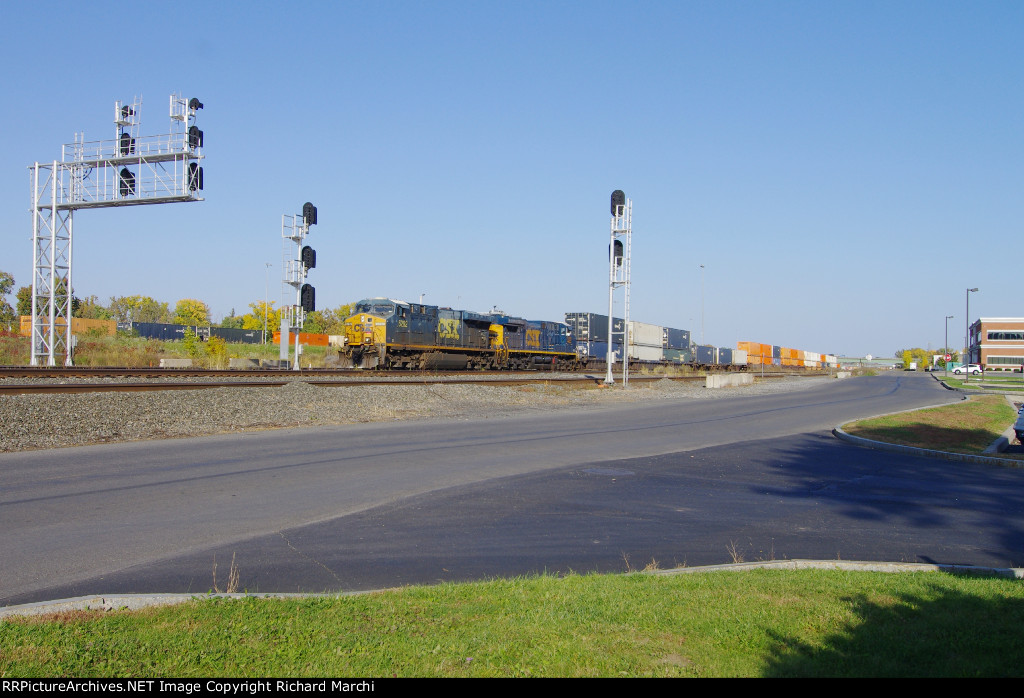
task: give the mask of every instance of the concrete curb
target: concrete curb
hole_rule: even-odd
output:
[[[170,606],[193,601],[252,599],[271,599],[337,598],[362,594],[375,593],[387,590],[373,590],[356,592],[340,592],[329,594],[277,593],[229,593],[195,594],[186,593],[91,595],[3,607],[0,607],[0,620],[10,617],[62,613],[74,611],[105,611],[128,610],[133,611],[156,606]]]
[[[880,442],[850,435],[837,426],[832,431],[833,435],[842,440],[852,444],[868,448],[911,455],[937,458],[947,460],[983,464],[998,465],[1017,468],[1024,467],[1024,461],[1010,459],[984,455],[962,454]]]
[[[81,611],[132,611],[155,606],[169,606],[194,601],[251,599],[281,599],[336,598],[400,590],[396,588],[353,592],[323,593],[271,593],[261,594],[229,593],[204,595],[190,594],[136,594],[83,596],[0,608],[0,621],[7,618]],[[790,570],[813,569],[893,573],[922,572],[938,572],[976,576],[991,576],[1024,580],[1024,568],[996,568],[966,565],[946,565],[940,564],[794,559],[688,567],[663,570],[646,570],[632,573],[662,576],[714,572],[742,572],[758,569],[775,569]]]
[[[998,439],[986,448],[983,454],[995,453],[1004,451],[1016,437],[1016,434],[1012,423]],[[1003,395],[1011,408],[1015,408],[1014,400],[1014,396],[1010,395]]]
[[[966,565],[953,565],[918,563],[895,563],[862,561],[793,559],[745,563],[738,563],[666,570],[645,571],[644,574],[667,575],[722,571],[747,571],[757,569],[781,569],[788,570],[815,569],[893,573],[914,572],[943,572],[949,574],[961,574],[975,576],[993,576],[1018,579],[1024,579],[1024,568],[996,568]]]
[[[836,438],[858,446],[891,452],[956,461],[1020,468],[1024,466],[1024,460],[1018,460],[985,455],[963,454],[881,442],[852,435],[844,431],[841,424],[833,428],[832,433]],[[1008,434],[1013,435],[1012,427],[984,450],[985,454],[1004,450],[1009,443]],[[950,403],[934,405],[865,417],[854,421],[860,421],[898,414],[945,406]],[[947,389],[956,390],[947,386],[940,381]],[[967,400],[966,395],[962,399]]]

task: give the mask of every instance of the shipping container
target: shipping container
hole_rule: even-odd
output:
[[[259,344],[263,342],[264,333],[262,329],[256,330],[248,330],[237,328],[232,328],[212,327],[209,328],[209,333],[211,337],[217,337],[223,339],[227,342],[232,343]]]
[[[690,331],[667,327],[663,329],[663,340],[662,344],[665,349],[686,349],[690,347]]]
[[[609,345],[607,342],[585,342],[576,342],[577,356],[584,361],[606,361]],[[623,356],[623,345],[617,343],[614,347],[614,360],[621,363]]]
[[[117,330],[117,323],[113,320],[90,319],[71,317],[71,330],[73,335],[80,335],[92,331],[111,336],[115,335]],[[32,332],[32,315],[22,315],[20,319],[19,329],[21,336],[30,337]],[[62,321],[57,321],[56,326],[57,333],[62,333],[67,325]],[[49,322],[43,324],[44,332],[48,332]]]
[[[693,351],[689,348],[683,349],[663,348],[664,360],[666,361],[679,364],[688,364],[693,363]]]
[[[663,334],[663,328],[660,326],[634,321],[629,321],[629,344],[631,345],[662,348],[664,339]]]
[[[318,334],[299,332],[299,344],[306,346],[328,346],[328,335],[324,334]],[[273,333],[272,342],[275,344],[280,344],[280,332],[278,331]],[[289,344],[293,345],[295,341],[295,337],[294,333],[289,333]]]
[[[733,362],[733,350],[728,347],[722,347],[717,350],[717,359],[716,363],[720,365],[731,365]]]
[[[565,323],[569,328],[570,333],[576,342],[608,342],[608,316],[591,313],[574,313],[565,313]],[[623,332],[626,324],[622,318],[613,318],[613,324],[614,344],[623,344]]]
[[[714,346],[704,345],[693,345],[695,363],[701,365],[714,365],[716,362],[716,351]]]
[[[629,355],[630,359],[646,362],[661,362],[664,358],[662,346],[649,346],[634,344],[629,345]]]
[[[174,341],[184,339],[186,326],[166,323],[145,323],[137,322],[128,324],[127,330],[136,336],[144,338],[155,339],[162,341]],[[194,327],[191,332],[195,334]]]

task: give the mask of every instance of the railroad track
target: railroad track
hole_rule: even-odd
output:
[[[559,384],[576,387],[589,387],[602,384],[604,379],[593,376],[500,378],[496,377],[465,378],[439,377],[337,380],[304,378],[288,380],[272,380],[256,381],[242,380],[222,381],[218,380],[145,382],[85,382],[65,383],[47,382],[25,383],[0,383],[0,395],[29,394],[57,394],[111,392],[132,392],[166,390],[196,390],[216,388],[269,388],[280,387],[296,381],[319,387],[355,387],[373,385],[408,386],[439,385],[471,385],[506,386],[540,384]],[[704,382],[705,376],[641,376],[629,378],[631,382],[647,382],[667,379],[688,382]]]
[[[0,367],[0,395],[152,391],[157,390],[191,390],[230,387],[280,387],[293,382],[301,382],[320,387],[351,387],[373,385],[398,385],[473,384],[502,386],[536,384],[557,384],[585,387],[602,384],[604,376],[552,374],[542,371],[487,373],[476,371],[402,371],[386,372],[345,369],[305,369],[298,371],[276,369],[219,370],[106,367]],[[704,381],[705,375],[635,375],[630,377],[630,382],[645,382],[665,379],[684,382]],[[773,373],[758,377],[777,378],[789,375],[782,373]],[[33,382],[19,383],[17,379],[29,379]]]

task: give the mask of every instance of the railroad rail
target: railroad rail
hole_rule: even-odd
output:
[[[152,391],[157,390],[194,390],[216,388],[280,387],[297,381],[320,387],[353,387],[373,385],[419,386],[440,384],[461,385],[469,384],[503,386],[538,384],[559,384],[577,387],[586,387],[603,384],[603,378],[590,374],[575,375],[553,374],[543,371],[527,371],[496,373],[485,373],[478,371],[368,371],[356,369],[305,369],[298,371],[276,369],[223,370],[104,367],[0,367],[0,395]],[[706,380],[703,374],[691,375],[659,375],[631,376],[629,381],[638,383],[663,380],[691,382]],[[766,373],[763,378],[779,378],[790,374]],[[32,382],[21,383],[16,380],[29,378]]]

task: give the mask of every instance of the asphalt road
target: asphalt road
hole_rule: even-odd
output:
[[[546,571],[619,571],[655,562],[662,567],[772,558],[833,558],[1004,566],[1024,563],[1024,472],[891,454],[839,443],[828,432],[834,425],[858,417],[957,400],[927,375],[896,373],[783,394],[529,414],[510,418],[385,423],[42,451],[0,456],[0,606],[99,593],[205,592],[212,588],[214,563],[222,590],[233,558],[239,569],[241,588],[253,592],[338,591]]]

